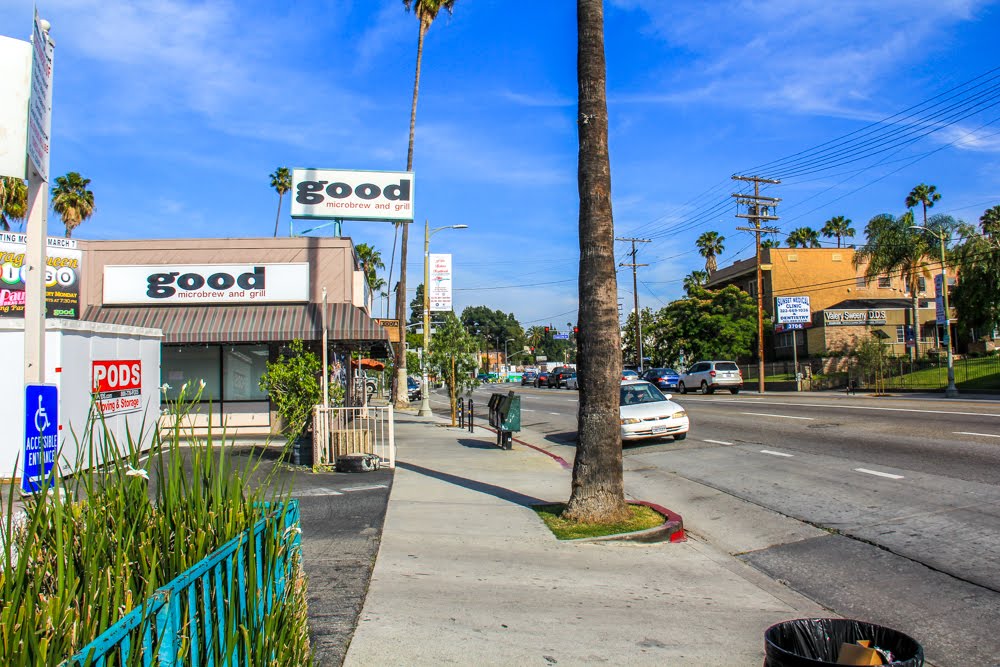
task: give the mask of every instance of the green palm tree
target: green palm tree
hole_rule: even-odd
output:
[[[686,292],[690,295],[690,294],[694,288],[706,285],[710,276],[706,271],[695,270],[683,279],[683,286]]]
[[[923,206],[923,217],[924,227],[927,223],[927,209],[933,207],[935,202],[941,199],[941,195],[936,192],[936,186],[922,183],[913,188],[905,201],[906,207],[911,209],[919,204]]]
[[[278,206],[274,231],[274,237],[277,236],[280,218],[280,213],[282,205],[283,195],[291,189],[291,174],[288,168],[284,167],[279,167],[275,172],[270,175],[270,186],[275,189],[279,196]]]
[[[66,176],[56,177],[56,186],[51,189],[52,201],[52,208],[61,218],[66,230],[65,238],[70,238],[74,229],[91,217],[95,209],[93,192],[86,188],[92,180],[83,178],[78,172],[69,172]]]
[[[775,248],[780,247],[780,241],[773,239],[766,239],[761,241],[761,249]]]
[[[786,237],[786,242],[790,248],[794,248],[798,247],[805,248],[817,248],[821,247],[819,239],[819,233],[808,226],[795,229]]]
[[[385,268],[380,252],[369,244],[361,243],[356,246],[355,250],[362,269],[365,275],[366,281],[372,290],[380,289],[384,287],[385,281],[377,277],[377,271]]]
[[[570,521],[610,523],[628,518],[629,512],[624,496],[619,400],[622,353],[617,305],[617,286],[608,135],[603,0],[577,0],[578,164],[579,216],[578,222],[580,255],[578,278],[578,361],[580,400],[577,418],[579,436],[571,484],[571,495],[562,517]]]
[[[23,221],[27,214],[27,186],[22,179],[14,177],[0,177],[0,227],[5,231],[10,231],[10,221]]]
[[[928,243],[929,235],[913,229],[914,217],[911,210],[898,217],[881,213],[870,220],[865,229],[867,240],[865,245],[855,250],[853,261],[855,268],[865,264],[865,278],[870,281],[882,276],[897,274],[901,276],[910,292],[912,299],[912,319],[914,335],[913,359],[919,358],[919,282],[921,277],[928,279],[931,275],[925,259],[934,249]]]
[[[405,9],[414,13],[419,23],[415,75],[409,129],[409,136],[406,171],[411,171],[413,166],[415,123],[420,81],[423,46],[426,33],[436,18],[440,10],[444,9],[451,15],[456,0],[403,0]],[[402,233],[399,286],[396,297],[396,315],[399,322],[399,341],[405,341],[406,280],[408,235],[409,224],[405,223],[396,223],[402,225]],[[406,362],[405,345],[399,344],[396,350],[397,381],[394,388],[396,393],[393,399],[395,405],[400,408],[408,407],[406,387]]]
[[[998,205],[986,210],[980,218],[980,224],[983,233],[992,237],[1000,234],[1000,205]]]
[[[725,237],[714,231],[708,231],[701,234],[695,242],[701,256],[705,258],[705,270],[709,275],[717,269],[717,256],[721,254],[724,250],[724,245]]]
[[[851,225],[852,221],[842,216],[836,216],[831,218],[826,222],[821,230],[822,235],[827,238],[837,237],[837,247],[840,248],[842,237],[854,238],[855,234],[855,230]]]

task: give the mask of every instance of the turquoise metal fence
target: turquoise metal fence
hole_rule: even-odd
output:
[[[113,667],[129,665],[158,666],[223,667],[250,664],[239,637],[245,629],[260,625],[284,597],[293,562],[300,549],[299,510],[297,499],[269,505],[264,518],[158,590],[142,605],[135,608],[70,659],[68,667]]]

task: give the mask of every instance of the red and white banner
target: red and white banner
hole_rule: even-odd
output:
[[[103,415],[120,414],[137,411],[141,408],[142,370],[140,360],[93,360],[92,365],[92,380],[91,391],[94,396],[95,405]]]

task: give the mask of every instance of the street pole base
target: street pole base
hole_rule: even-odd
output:
[[[944,394],[946,398],[955,398],[959,397],[959,392],[955,386],[951,385],[945,389]]]

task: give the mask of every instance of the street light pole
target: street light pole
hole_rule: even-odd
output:
[[[504,341],[504,366],[509,367],[508,357],[507,350],[507,343],[516,340],[513,338],[509,338]]]
[[[429,403],[429,392],[427,366],[429,361],[430,333],[430,302],[429,295],[430,289],[429,280],[430,276],[429,259],[429,248],[430,238],[433,234],[446,229],[464,229],[468,226],[464,224],[444,226],[430,230],[429,223],[425,218],[424,269],[423,320],[423,352],[421,398],[421,404],[417,416],[431,416],[432,412]]]
[[[948,384],[945,390],[945,398],[957,398],[959,393],[955,384],[954,363],[950,332],[950,313],[946,264],[944,231],[937,232],[926,227],[911,225],[911,229],[915,229],[931,233],[937,237],[939,241],[941,268],[941,284],[945,326],[945,331],[943,341],[946,347],[947,357],[947,374]]]

